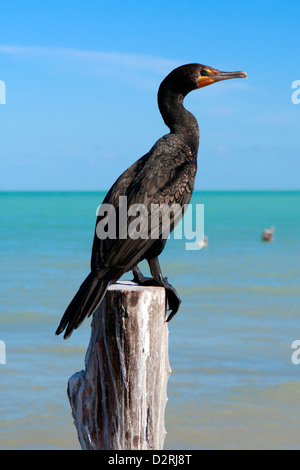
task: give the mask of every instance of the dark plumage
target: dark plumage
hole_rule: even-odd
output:
[[[114,206],[118,216],[120,196],[126,196],[128,209],[132,204],[142,204],[147,207],[150,215],[150,204],[178,204],[182,207],[190,201],[193,190],[197,166],[197,156],[199,140],[199,130],[195,117],[183,107],[183,99],[191,91],[228,78],[245,77],[245,72],[225,73],[201,64],[188,64],[173,70],[161,83],[158,93],[158,105],[165,123],[171,132],[159,139],[148,153],[137,161],[121,175],[108,192],[103,202]],[[55,334],[58,334],[66,329],[64,338],[68,338],[82,322],[86,316],[90,316],[100,304],[110,283],[115,283],[124,273],[133,270],[134,280],[140,284],[150,284],[165,286],[169,308],[171,311],[168,320],[178,311],[180,300],[175,290],[162,275],[158,259],[167,241],[161,237],[157,239],[150,238],[144,239],[121,238],[122,227],[117,227],[117,239],[99,239],[95,230],[91,261],[91,271],[79,289],[66,311]],[[136,266],[145,258],[148,262],[153,279],[145,278]],[[170,221],[170,232],[174,227],[174,216]],[[95,227],[103,217],[98,215]],[[158,229],[161,236],[162,227]]]

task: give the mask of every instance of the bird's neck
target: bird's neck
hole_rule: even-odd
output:
[[[183,105],[184,95],[167,89],[161,88],[158,93],[158,106],[165,124],[169,127],[171,133],[181,134],[187,139],[197,154],[199,142],[199,130],[196,118],[188,111],[187,111]]]

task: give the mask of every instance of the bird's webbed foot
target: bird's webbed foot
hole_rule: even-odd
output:
[[[136,265],[132,270],[134,278],[133,277],[133,282],[134,282],[140,286],[160,286],[160,284],[153,278],[144,276],[140,270]]]
[[[181,302],[181,300],[175,289],[168,281],[167,277],[163,278],[160,269],[157,259],[154,261],[149,263],[151,271],[151,274],[153,274],[153,278],[149,277],[145,277],[137,266],[133,266],[132,270],[134,278],[133,281],[134,282],[141,286],[158,286],[166,288],[166,299],[168,308],[171,312],[168,317],[166,321],[169,322],[174,316],[178,312]]]
[[[167,319],[167,322],[171,320],[178,311],[181,303],[181,300],[175,289],[168,281],[167,277],[163,278],[159,262],[157,257],[156,257],[149,260],[148,261],[151,273],[155,280],[158,282],[160,286],[165,287],[166,291],[166,298],[168,306],[168,310],[172,310]]]
[[[174,316],[178,311],[181,303],[181,300],[177,292],[174,287],[170,284],[169,283],[167,278],[163,278],[163,287],[165,287],[168,306],[168,310],[172,310],[167,319],[168,323]]]

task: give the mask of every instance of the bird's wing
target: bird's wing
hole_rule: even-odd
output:
[[[162,225],[158,227],[154,239],[151,235],[151,205],[170,206],[174,204],[184,205],[188,203],[193,189],[195,174],[195,157],[188,145],[181,145],[179,149],[171,146],[169,136],[164,137],[157,142],[150,152],[140,159],[122,174],[109,191],[102,204],[111,204],[115,211],[106,218],[108,228],[111,216],[116,218],[116,238],[99,238],[97,231],[98,224],[104,219],[103,214],[97,217],[91,264],[92,269],[123,267],[125,272],[140,261],[146,252],[162,233]],[[147,214],[141,215],[139,228],[147,237],[134,239],[126,233],[126,238],[119,237],[124,234],[124,224],[119,223],[120,212],[124,206],[120,205],[120,196],[126,196],[128,209],[135,204],[141,205],[147,210]],[[130,224],[137,217],[138,213],[127,217],[127,228],[130,228]],[[177,212],[178,221],[183,216],[182,210],[181,214]],[[171,225],[174,220],[174,214],[171,212]]]

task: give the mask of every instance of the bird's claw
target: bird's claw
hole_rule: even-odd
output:
[[[150,277],[146,277],[142,275],[135,275],[134,273],[134,277],[133,282],[134,282],[140,286],[160,286],[160,284],[154,279]]]
[[[167,319],[168,323],[174,316],[178,311],[181,303],[181,300],[173,286],[171,286],[168,282],[164,287],[166,288],[166,294],[168,305],[168,310],[172,310]]]
[[[168,306],[168,310],[172,310],[168,317],[166,321],[169,322],[174,316],[178,312],[181,302],[181,300],[173,286],[169,283],[167,277],[163,278],[163,282],[158,282],[153,278],[149,277],[145,277],[142,273],[137,273],[139,274],[134,273],[134,277],[133,282],[134,282],[141,286],[160,286],[166,288],[166,298]]]

